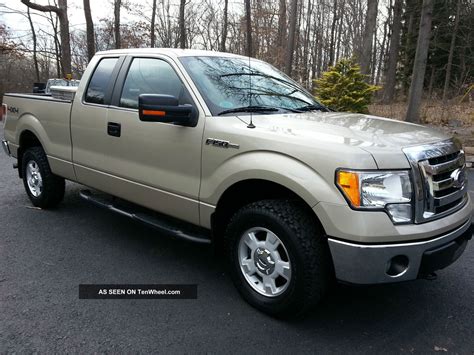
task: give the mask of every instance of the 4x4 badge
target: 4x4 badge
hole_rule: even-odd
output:
[[[228,141],[211,138],[207,138],[206,141],[206,145],[211,145],[217,147],[224,148],[228,149],[229,148],[239,149],[241,147],[237,144],[235,144]]]

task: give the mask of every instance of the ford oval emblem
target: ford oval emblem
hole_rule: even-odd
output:
[[[461,169],[456,169],[451,175],[452,180],[453,178],[453,187],[456,188],[461,188],[463,187],[465,182],[466,176],[465,170]]]

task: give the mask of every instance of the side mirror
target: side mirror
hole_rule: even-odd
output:
[[[156,122],[171,123],[186,126],[196,126],[197,122],[198,114],[197,110],[191,105],[179,105],[179,101],[176,97],[169,95],[147,94],[141,94],[138,99],[138,103],[139,117],[141,121],[150,122]]]

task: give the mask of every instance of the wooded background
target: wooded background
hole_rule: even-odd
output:
[[[427,116],[422,105],[439,105],[444,108],[462,106],[458,119],[462,124],[474,122],[472,103],[474,91],[474,2],[470,0],[198,0],[109,0],[112,11],[99,14],[91,13],[90,0],[16,0],[0,5],[3,20],[12,14],[20,15],[29,21],[30,32],[19,36],[14,25],[0,22],[0,96],[6,91],[31,91],[33,82],[41,82],[70,73],[76,78],[80,78],[89,60],[96,51],[117,48],[146,47],[171,47],[216,50],[248,55],[267,61],[285,72],[313,92],[315,80],[342,58],[353,58],[360,64],[362,73],[367,74],[367,82],[382,87],[374,95],[375,106],[371,106],[371,112],[387,111],[386,105],[401,108],[390,114],[414,122],[436,120]],[[76,12],[79,1],[84,15],[84,25],[71,27],[68,21],[72,7]],[[40,21],[49,25],[38,26]]]

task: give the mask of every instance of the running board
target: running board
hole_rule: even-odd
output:
[[[82,190],[79,194],[81,198],[98,206],[109,210],[154,228],[162,232],[173,235],[175,237],[196,243],[207,244],[211,244],[210,231],[163,215],[114,197],[109,195],[92,193],[90,190]]]

